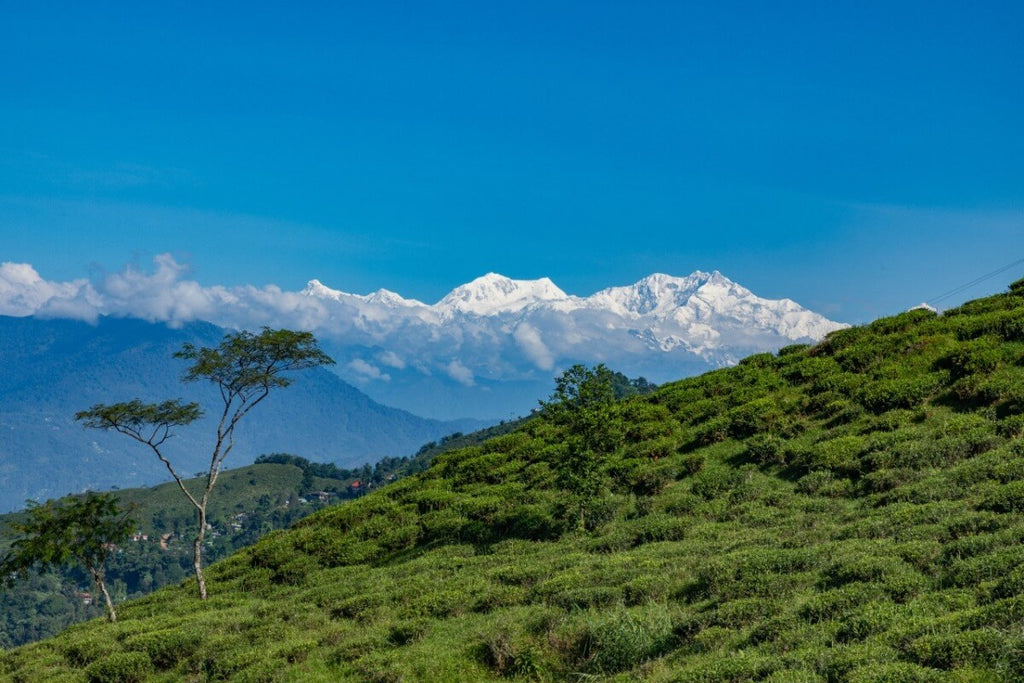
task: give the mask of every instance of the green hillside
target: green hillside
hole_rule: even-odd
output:
[[[504,436],[437,456],[427,470],[349,503],[323,510],[209,568],[211,600],[201,604],[188,581],[122,606],[120,623],[92,622],[73,627],[58,637],[2,654],[0,673],[15,681],[339,681],[607,680],[696,681],[1014,681],[1024,676],[1024,286],[1021,280],[1005,295],[975,301],[941,315],[917,310],[831,335],[822,344],[749,357],[738,366],[665,386],[650,395],[598,406],[582,417],[555,408]],[[577,528],[582,501],[586,528]]]
[[[350,470],[285,454],[262,455],[257,464],[222,472],[209,511],[210,530],[206,542],[206,556],[213,561],[251,544],[270,531],[283,528],[325,506],[356,498],[368,491],[425,467],[427,456],[386,458],[376,464]],[[117,601],[141,596],[191,575],[191,540],[194,536],[195,510],[173,482],[157,486],[115,491],[122,508],[131,508],[139,535],[118,549],[108,566],[108,579]],[[102,615],[104,609],[98,600],[85,599],[83,593],[92,593],[91,579],[82,567],[72,566],[27,577],[0,591],[0,647],[10,647],[52,636],[72,624]],[[15,537],[9,523],[26,520],[25,513],[0,514],[0,558],[6,553]],[[198,479],[185,482],[191,490],[200,490],[205,482]],[[451,439],[446,437],[438,444],[431,442],[431,449],[443,450]]]

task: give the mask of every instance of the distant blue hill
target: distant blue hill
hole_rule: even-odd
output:
[[[133,399],[158,400],[177,397],[198,401],[212,414],[220,401],[213,385],[180,383],[185,364],[171,355],[186,342],[209,346],[219,342],[225,331],[213,325],[198,322],[176,329],[139,320],[103,318],[95,325],[74,321],[0,316],[0,512],[20,508],[26,499],[44,499],[88,489],[147,485],[166,479],[168,473],[149,450],[124,436],[85,429],[72,419],[75,413],[92,405]],[[410,455],[423,443],[456,431],[469,431],[487,424],[477,420],[443,421],[425,419],[376,402],[329,371],[318,369],[295,374],[293,385],[268,396],[241,424],[227,466],[236,467],[252,462],[260,453],[287,452],[348,467],[390,456]],[[212,444],[213,418],[180,430],[167,449],[182,472],[189,474],[206,469]]]

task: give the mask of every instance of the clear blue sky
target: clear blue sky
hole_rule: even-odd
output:
[[[385,287],[432,303],[452,287],[490,270],[525,279],[549,275],[568,292],[585,294],[657,271],[681,275],[715,268],[766,297],[787,296],[840,320],[859,322],[903,309],[1024,256],[1024,2],[687,3],[683,2],[245,3],[0,2],[0,261],[30,262],[48,279],[84,277],[166,251],[189,263],[202,284],[268,284],[296,290],[311,278],[357,293]],[[999,290],[1024,273],[1023,265],[963,297]]]

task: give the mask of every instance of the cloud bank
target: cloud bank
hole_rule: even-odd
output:
[[[133,266],[94,278],[59,282],[44,279],[29,263],[0,263],[0,311],[1,315],[65,318],[94,322],[101,316],[132,317],[179,327],[192,321],[207,321],[229,329],[255,329],[265,325],[314,331],[338,361],[337,371],[359,385],[395,383],[391,380],[410,376],[444,378],[463,387],[478,387],[480,381],[533,380],[546,377],[573,362],[607,362],[610,366],[659,380],[693,372],[695,364],[715,368],[752,352],[772,349],[794,341],[815,339],[840,326],[787,300],[764,300],[717,273],[695,273],[685,278],[655,274],[629,287],[613,287],[584,298],[564,294],[549,280],[519,281],[491,273],[461,286],[436,304],[429,305],[383,290],[365,296],[335,291],[314,280],[302,291],[284,291],[276,286],[204,286],[189,277],[189,269],[166,253],[156,257],[149,272]]]

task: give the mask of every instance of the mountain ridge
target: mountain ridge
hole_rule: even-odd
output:
[[[284,291],[275,286],[206,287],[184,277],[184,268],[166,254],[156,259],[156,272],[150,275],[134,270],[96,282],[51,283],[41,279],[30,266],[0,265],[0,311],[94,320],[99,315],[132,317],[180,326],[201,319],[229,329],[254,329],[264,325],[313,331],[338,363],[332,370],[379,402],[435,419],[475,418],[492,420],[526,413],[550,390],[552,376],[575,363],[603,363],[630,376],[643,376],[657,383],[732,364],[744,356],[798,342],[813,342],[843,326],[788,299],[763,299],[718,271],[695,271],[684,278],[656,272],[629,285],[604,288],[585,297],[567,293],[547,277],[522,281],[491,272],[454,288],[430,305],[384,288],[364,295],[345,292],[314,279],[299,291]]]
[[[133,319],[99,319],[96,325],[75,321],[0,316],[0,469],[0,512],[19,507],[26,498],[49,498],[90,488],[152,484],[167,478],[165,469],[151,454],[121,435],[85,429],[73,420],[74,414],[94,404],[139,399],[153,401],[185,396],[210,408],[219,401],[214,388],[206,383],[184,385],[179,381],[184,364],[171,356],[185,342],[214,347],[225,331],[209,323],[190,323],[178,329]],[[318,369],[296,374],[292,386],[272,394],[239,427],[238,444],[228,465],[237,467],[264,453],[284,451],[349,467],[391,456],[408,456],[422,444],[456,431],[469,431],[484,425],[472,420],[445,422],[426,419],[379,403],[329,371]],[[194,427],[180,430],[172,444],[182,471],[191,472],[204,466],[203,460],[210,451],[211,415]]]
[[[551,374],[574,363],[603,363],[630,375],[647,377],[656,382],[732,364],[749,353],[772,350],[793,342],[812,342],[845,325],[828,320],[789,299],[766,300],[716,271],[696,271],[685,278],[655,272],[631,285],[605,288],[585,297],[567,294],[548,278],[517,280],[491,272],[453,290],[431,305],[388,292],[393,298],[345,293],[313,279],[303,291],[303,296],[332,308],[334,316],[351,319],[350,327],[325,341],[338,354],[340,374],[383,402],[437,418],[460,413],[475,416],[521,414],[550,389]]]
[[[653,273],[630,285],[608,287],[588,296],[569,295],[547,277],[530,280],[513,279],[493,271],[455,288],[433,304],[406,298],[393,291],[381,289],[366,295],[351,293],[329,287],[317,279],[310,280],[301,292],[304,296],[337,301],[358,301],[394,307],[413,308],[436,314],[438,323],[450,320],[458,314],[486,317],[506,313],[517,313],[527,309],[548,306],[562,312],[584,309],[602,310],[639,317],[652,313],[668,316],[677,308],[686,306],[694,296],[698,298],[694,305],[713,309],[731,299],[753,298],[763,305],[777,304],[782,311],[803,313],[816,324],[806,329],[787,329],[783,334],[792,339],[818,336],[847,325],[830,321],[787,298],[776,300],[764,299],[715,270],[708,272],[698,270],[685,277],[674,276],[663,273]],[[698,297],[702,291],[712,296]]]

